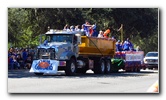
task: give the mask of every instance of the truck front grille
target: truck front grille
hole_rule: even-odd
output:
[[[55,52],[54,48],[44,49],[46,48],[41,48],[39,49],[38,50],[38,58],[41,59],[55,59]]]

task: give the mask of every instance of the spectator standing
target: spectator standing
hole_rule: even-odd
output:
[[[17,61],[19,64],[21,69],[22,68],[24,67],[24,62],[20,54],[18,54],[17,57]]]
[[[11,57],[13,53],[13,49],[11,47],[8,52],[8,57]]]
[[[23,49],[22,56],[24,57],[22,57],[25,65],[27,58],[28,54],[27,49]]]
[[[14,69],[20,69],[20,67],[19,63],[18,63],[15,55],[12,55],[10,58],[9,67],[11,70]]]
[[[27,58],[25,62],[26,63],[25,66],[26,67],[29,69],[31,68],[31,66],[33,58],[32,52],[28,52],[28,54]]]
[[[14,68],[13,63],[13,55],[10,55],[8,59],[8,63],[9,69],[13,69]]]

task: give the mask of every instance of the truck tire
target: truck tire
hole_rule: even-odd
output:
[[[76,73],[85,74],[89,67],[89,60],[88,59],[79,59],[79,60],[83,60],[85,62],[85,66],[83,68],[77,68]],[[78,60],[78,59],[77,59]]]
[[[36,75],[41,76],[45,73],[34,73]]]
[[[67,65],[65,69],[65,72],[67,76],[71,76],[75,74],[76,70],[76,61],[75,60],[71,58],[68,62],[67,60]]]
[[[96,60],[95,64],[94,68],[95,66],[94,70],[94,73],[97,74],[104,74],[105,70],[105,64],[104,60],[101,60],[99,63],[99,65],[97,61]]]
[[[111,69],[111,64],[110,60],[106,60],[106,64],[105,73],[110,73]]]

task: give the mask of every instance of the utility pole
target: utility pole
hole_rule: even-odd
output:
[[[120,29],[121,37],[121,41],[123,41],[123,25],[122,23]]]

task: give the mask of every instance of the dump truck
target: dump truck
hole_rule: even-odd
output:
[[[34,58],[30,71],[31,72],[35,73],[37,75],[42,75],[46,73],[51,73],[55,74],[60,70],[64,70],[67,76],[68,75],[73,75],[76,73],[86,73],[87,70],[91,69],[96,74],[100,74],[109,73],[111,70],[111,58],[113,58],[115,54],[115,42],[117,42],[113,39],[109,39],[93,37],[89,37],[85,36],[85,32],[81,31],[61,31],[50,29],[49,31],[45,33],[46,38],[44,42],[38,46],[37,45],[36,51],[34,55]]]
[[[123,55],[121,52],[120,56],[116,51],[116,45],[115,47],[116,40],[114,39],[103,38],[91,37],[86,36],[84,31],[62,31],[50,29],[49,31],[45,33],[45,41],[36,48],[36,51],[34,55],[34,58],[30,71],[31,72],[35,73],[37,75],[42,75],[46,73],[50,74],[51,73],[55,74],[59,71],[61,70],[65,71],[65,74],[71,76],[71,75],[75,75],[77,73],[86,73],[87,70],[91,70],[96,74],[106,74],[112,72],[116,72],[120,69],[126,70],[127,71],[131,70],[132,67],[128,67],[128,66],[131,62],[133,59],[138,61],[140,64],[140,62],[142,58],[142,53],[138,54],[136,54],[137,56],[133,56],[136,57],[131,59],[129,58],[133,57],[130,53],[125,52]],[[138,63],[133,63],[136,64]]]

